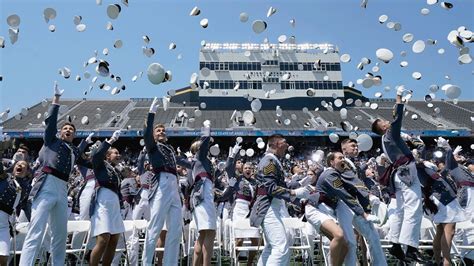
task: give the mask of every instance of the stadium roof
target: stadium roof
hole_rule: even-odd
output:
[[[213,110],[199,109],[199,106],[187,106],[179,103],[171,102],[166,112],[160,105],[155,118],[155,123],[166,124],[168,135],[173,136],[197,136],[203,121],[208,119],[212,122],[213,136],[266,136],[276,133],[292,136],[326,136],[332,132],[336,132],[341,135],[349,135],[341,127],[341,121],[348,121],[353,128],[360,132],[369,133],[372,121],[376,118],[392,119],[394,101],[374,99],[369,102],[378,104],[378,109],[373,109],[365,104],[359,107],[353,106],[347,106],[347,119],[341,119],[340,110],[331,111],[326,109],[316,111],[290,110],[283,109],[282,116],[277,116],[275,110],[262,110],[254,113],[255,121],[252,125],[246,125],[243,121],[242,115],[246,110]],[[83,99],[65,99],[60,102],[68,108],[62,107],[58,120],[59,124],[69,120],[73,122],[77,128],[77,137],[85,137],[93,130],[98,138],[109,136],[117,129],[122,129],[126,131],[125,136],[132,137],[141,137],[145,120],[152,98],[136,98],[120,100],[109,100]],[[446,101],[432,101],[433,107],[428,107],[425,102],[417,101],[410,101],[406,106],[404,124],[404,129],[410,133],[428,136],[472,136],[474,121],[474,101],[460,101],[456,104]],[[10,118],[1,124],[4,132],[12,137],[33,138],[41,138],[44,131],[43,121],[50,103],[50,99],[30,107],[27,111]],[[84,116],[88,117],[88,124],[80,123]]]

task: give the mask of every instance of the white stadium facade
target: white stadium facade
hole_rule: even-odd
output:
[[[239,136],[262,137],[277,133],[290,137],[304,137],[299,140],[306,144],[315,141],[326,143],[331,132],[343,137],[363,133],[373,135],[370,131],[371,122],[379,117],[391,120],[394,101],[385,99],[367,99],[360,91],[343,85],[338,48],[330,44],[265,44],[203,43],[199,57],[199,72],[191,77],[190,86],[174,91],[165,97],[170,101],[165,111],[161,105],[154,121],[166,125],[169,136],[178,141],[196,137],[204,120],[209,119],[213,126],[213,136],[222,138]],[[62,99],[59,122],[71,121],[77,126],[77,138],[83,138],[93,131],[96,137],[109,137],[116,129],[124,129],[123,141],[128,138],[138,142],[141,138],[145,118],[152,99],[140,98],[106,100],[84,99]],[[435,100],[431,102],[411,101],[406,105],[404,128],[408,133],[429,137],[444,136],[472,142],[474,107],[473,101],[454,101]],[[49,100],[35,104],[3,122],[3,132],[16,139],[27,139],[40,145],[44,130],[43,121],[49,104]]]

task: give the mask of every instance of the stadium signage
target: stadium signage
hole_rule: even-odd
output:
[[[320,130],[264,130],[252,129],[240,130],[212,130],[212,136],[219,137],[253,136],[269,136],[273,134],[281,134],[285,136],[306,137],[327,136],[332,133],[335,133],[341,136],[349,136],[348,132],[333,130],[324,131]],[[448,130],[426,130],[422,131],[418,130],[411,131],[405,133],[431,137],[443,136],[448,137],[468,137],[472,136],[472,132],[469,130],[458,130],[454,131]],[[30,139],[43,138],[44,132],[12,131],[4,130],[4,132],[13,138]],[[195,137],[200,135],[200,130],[179,130],[168,128],[167,131],[167,135],[171,137]],[[95,133],[94,137],[110,137],[114,131],[110,130],[82,131],[78,130],[76,133],[76,138],[84,138],[93,132]],[[134,130],[124,130],[122,137],[134,138],[143,136],[143,132]],[[356,133],[361,134],[363,133],[375,136],[371,131],[359,131]]]

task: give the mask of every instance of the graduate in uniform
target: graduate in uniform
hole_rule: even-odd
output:
[[[347,168],[344,172],[341,173],[341,178],[345,190],[358,200],[363,208],[365,213],[370,214],[371,210],[373,204],[379,204],[380,200],[376,197],[370,194],[370,192],[362,180],[366,172],[353,161],[359,154],[357,143],[357,141],[352,139],[346,139],[341,142],[341,146],[346,164]],[[353,224],[356,229],[367,241],[369,245],[369,249],[371,256],[371,260],[374,265],[387,265],[384,252],[383,252],[378,234],[373,224],[366,220],[360,218],[360,216],[353,216],[353,219],[342,219],[340,224],[346,235],[346,239],[349,244],[349,251],[347,256],[352,257],[354,261],[357,257],[357,243],[352,226]],[[347,205],[342,205],[337,208],[347,208]],[[349,216],[351,215],[346,211]]]
[[[344,233],[342,229],[338,224],[334,214],[327,205],[323,204],[320,205],[320,193],[318,192],[309,195],[310,199],[303,200],[305,218],[309,224],[313,227],[315,231],[326,236],[330,240],[329,249],[330,265],[337,266],[343,265],[348,249],[347,242],[344,237]],[[307,170],[307,177],[311,177],[310,182],[311,186],[316,188],[316,185],[319,177],[323,171],[322,172],[322,165],[321,168],[312,168],[315,170]],[[311,238],[309,242],[313,242]]]
[[[458,193],[459,205],[464,208],[464,213],[466,217],[467,223],[474,223],[474,172],[457,161],[461,159],[459,154],[462,150],[461,146],[456,147],[453,151],[448,141],[441,137],[436,140],[438,147],[439,147],[445,150],[445,167],[444,172],[447,172],[454,181],[458,189]],[[472,229],[465,229],[462,235],[463,245],[474,245],[474,230]],[[464,258],[468,265],[472,265],[472,261],[474,258],[474,251],[463,251]],[[447,209],[450,213],[455,212],[455,213],[459,212],[458,208],[456,207]],[[451,231],[446,234],[450,235]],[[447,227],[449,229],[455,229]]]
[[[154,175],[151,180],[149,197],[150,211],[151,217],[149,221],[142,261],[143,265],[152,265],[155,252],[156,242],[164,225],[165,221],[168,226],[168,231],[165,244],[164,261],[164,265],[174,265],[178,264],[179,252],[179,247],[182,225],[181,203],[179,195],[179,189],[176,170],[176,158],[174,149],[171,145],[167,144],[167,138],[164,125],[159,124],[154,127],[154,120],[158,105],[158,98],[155,97],[150,107],[148,115],[145,123],[144,136],[145,145]]]
[[[5,172],[2,163],[0,163],[0,264],[2,266],[8,265],[8,259],[10,252],[10,226],[14,226],[16,217],[14,213],[16,207],[20,199],[21,193],[21,188],[20,184],[16,181],[14,176]],[[14,171],[18,169],[18,165],[22,163],[27,163],[24,161],[18,161],[14,167]],[[24,172],[29,168],[25,167],[20,170]],[[3,151],[0,149],[0,162]]]
[[[370,223],[377,222],[378,218],[366,212],[359,202],[356,196],[354,196],[346,190],[344,180],[342,174],[351,168],[345,160],[343,154],[339,152],[334,152],[327,155],[326,161],[328,168],[320,175],[316,184],[316,191],[320,193],[319,202],[323,203],[319,209],[333,215],[334,215],[334,211],[338,221],[341,226],[342,230],[348,230],[346,223],[350,224],[354,224],[355,228],[360,232],[365,232],[369,231]],[[348,253],[344,260],[345,265],[356,265],[356,257]],[[346,241],[354,241],[355,236],[350,236],[348,232],[344,232],[344,237],[352,237]],[[376,265],[387,265],[383,258],[377,258],[380,264],[373,264]],[[325,209],[326,205],[330,210]]]
[[[216,209],[214,205],[214,178],[212,174],[212,165],[208,156],[210,139],[210,121],[206,120],[201,131],[201,136],[200,140],[194,141],[191,146],[190,150],[193,155],[190,162],[186,160],[179,160],[180,165],[185,167],[191,170],[192,188],[190,198],[190,207],[194,221],[199,232],[199,236],[195,243],[193,259],[193,265],[210,265],[213,252],[213,244],[216,233],[217,221],[217,216]]]
[[[308,197],[312,190],[308,187],[303,187],[293,190],[287,188],[285,182],[285,175],[284,170],[279,158],[283,157],[289,146],[285,138],[281,135],[271,135],[268,140],[268,147],[264,156],[260,161],[257,168],[257,180],[258,184],[255,202],[251,210],[250,219],[250,225],[256,227],[262,226],[265,238],[265,247],[258,261],[258,265],[288,265],[290,257],[288,241],[281,215],[281,211],[283,203],[282,200],[295,202],[302,198]]]
[[[78,195],[79,220],[90,220],[90,208],[92,196],[94,193],[96,182],[95,175],[93,169],[83,166],[78,166],[80,172],[83,179],[82,181],[83,183]],[[79,150],[84,153],[86,149],[92,142],[92,137],[95,133],[90,133],[88,137],[79,144]],[[91,151],[92,150],[98,148],[98,145],[93,145],[89,147]]]
[[[20,261],[20,265],[33,265],[38,252],[41,247],[41,243],[47,227],[47,222],[51,231],[51,253],[53,265],[63,265],[65,260],[65,250],[67,233],[68,207],[67,188],[69,177],[74,169],[74,164],[86,165],[90,166],[90,162],[86,162],[79,153],[79,149],[72,144],[76,130],[74,125],[67,122],[61,126],[58,139],[57,121],[59,108],[59,100],[64,90],[60,90],[55,82],[54,91],[54,97],[45,120],[46,127],[44,135],[44,143],[39,153],[40,169],[41,173],[36,177],[29,198],[32,203],[32,213],[28,231],[23,246]]]
[[[15,213],[18,218],[22,212],[28,221],[31,217],[31,206],[28,202],[28,197],[32,187],[31,184],[32,180],[30,176],[30,167],[26,161],[19,161],[14,164],[13,171],[11,174],[19,184],[21,188],[21,194]]]
[[[132,216],[133,220],[138,220],[142,219],[149,220],[150,218],[149,196],[150,186],[150,180],[153,178],[154,174],[149,163],[146,159],[147,158],[146,147],[140,152],[140,153],[137,159],[137,173],[139,176],[139,191],[136,197],[136,202],[138,202],[134,207]]]
[[[102,265],[111,265],[120,236],[125,230],[120,210],[122,197],[120,193],[120,183],[123,176],[117,166],[121,159],[119,151],[111,146],[120,137],[120,130],[116,130],[113,134],[111,138],[101,143],[99,147],[92,155],[93,168],[97,184],[95,192],[91,204],[91,235],[96,238],[96,244],[92,251],[90,259],[90,265],[98,265],[102,260]]]
[[[421,224],[423,213],[421,200],[422,196],[420,183],[418,176],[414,158],[407,145],[401,135],[401,130],[404,113],[404,105],[401,100],[405,90],[401,85],[397,90],[396,107],[394,114],[395,120],[391,122],[381,119],[376,119],[372,124],[372,131],[377,134],[382,136],[382,148],[387,158],[391,164],[380,178],[379,182],[383,185],[388,187],[396,197],[396,210],[390,225],[389,239],[392,244],[392,248],[388,251],[401,261],[405,260],[423,262],[421,255],[418,250]],[[406,245],[407,249],[406,254],[400,245]]]

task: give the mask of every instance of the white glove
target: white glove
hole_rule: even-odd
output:
[[[206,120],[203,122],[203,126],[206,127],[210,127],[211,125],[211,124],[210,120]]]
[[[228,183],[230,187],[234,187],[237,181],[238,180],[234,177],[232,178],[230,178],[228,182]]]
[[[371,157],[368,161],[367,163],[370,164],[376,164],[376,159],[373,157]]]
[[[111,145],[112,144],[116,141],[117,141],[121,134],[121,130],[117,130],[115,131],[114,132],[112,136],[108,141]]]
[[[233,155],[229,157],[235,158],[235,157],[239,152],[241,148],[241,145],[238,143],[236,144],[232,147],[231,155]]]
[[[401,133],[401,137],[404,141],[408,141],[410,139],[410,135],[406,133],[402,132]]]
[[[156,113],[157,110],[159,105],[159,101],[157,97],[155,97],[150,107],[149,112],[150,113]]]
[[[305,186],[306,187],[301,187],[293,190],[295,198],[308,198],[311,191],[312,191],[309,187]]]
[[[178,147],[176,151],[177,151],[178,154],[182,153],[181,152],[180,147]]]
[[[442,137],[438,137],[438,139],[435,139],[435,143],[436,142],[438,147],[447,148],[449,147],[449,140],[447,140]]]
[[[462,147],[458,145],[458,147],[457,145],[453,152],[453,155],[457,155],[462,151]]]
[[[371,214],[368,214],[366,218],[366,220],[375,224],[379,224],[381,223],[380,219],[376,216]]]
[[[310,204],[314,206],[316,206],[318,204],[320,196],[320,193],[316,192],[313,192],[312,194],[311,192],[307,198]]]
[[[186,151],[188,152],[185,152],[185,156],[188,158],[192,158],[193,156],[193,155],[190,151]]]
[[[65,90],[61,90],[59,89],[57,81],[55,81],[54,84],[54,96],[58,96],[58,97],[62,95],[64,91]]]
[[[91,144],[93,143],[92,138],[92,137],[94,134],[95,133],[90,133],[86,139],[85,138],[86,143]]]
[[[211,135],[210,128],[211,127],[206,127],[206,126],[202,128],[201,131],[202,136],[207,137]]]
[[[396,92],[397,96],[402,96],[403,94],[406,90],[404,87],[405,86],[400,86],[398,87]]]
[[[379,198],[373,195],[369,195],[369,200],[371,205],[373,206],[380,205],[381,202]]]

